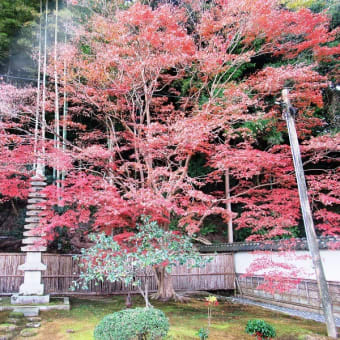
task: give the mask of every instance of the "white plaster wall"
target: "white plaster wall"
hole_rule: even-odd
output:
[[[234,253],[234,258],[235,272],[238,274],[246,273],[247,269],[253,261],[259,262],[264,255],[266,258],[275,262],[286,263],[295,266],[298,270],[300,278],[307,279],[315,279],[315,275],[311,259],[308,251],[296,251],[289,254],[279,256],[277,252],[257,254],[252,252],[238,252]],[[326,280],[340,282],[340,250],[320,250],[321,257],[325,272]],[[264,270],[256,272],[256,275],[260,275],[264,273]]]

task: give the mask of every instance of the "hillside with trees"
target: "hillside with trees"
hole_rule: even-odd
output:
[[[308,1],[258,1],[238,0],[209,2],[194,0],[174,2],[83,1],[43,1],[39,12],[39,3],[23,4],[22,15],[15,15],[14,2],[2,3],[16,18],[0,17],[0,25],[7,28],[1,44],[2,65],[9,65],[10,47],[20,43],[10,39],[26,26],[34,26],[32,37],[41,30],[40,39],[30,47],[32,62],[40,65],[34,85],[17,87],[4,82],[0,86],[1,105],[0,140],[1,158],[0,169],[1,217],[4,230],[20,238],[20,226],[23,222],[30,178],[38,162],[44,165],[48,183],[45,192],[47,213],[40,222],[53,251],[73,252],[88,244],[87,232],[99,230],[124,237],[129,235],[142,215],[151,216],[162,228],[186,233],[203,242],[220,242],[248,240],[269,240],[304,236],[298,194],[285,123],[282,117],[282,89],[288,86],[296,117],[296,122],[312,208],[318,235],[339,235],[339,202],[340,196],[338,162],[340,140],[338,120],[339,44],[339,21],[336,2]]]

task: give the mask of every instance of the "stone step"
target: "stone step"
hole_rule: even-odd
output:
[[[33,245],[37,243],[38,242],[40,243],[42,239],[41,238],[40,236],[37,236],[33,237],[28,237],[23,239],[22,242],[24,244]]]
[[[8,318],[6,321],[6,323],[13,324],[19,324],[23,321],[19,318]]]
[[[38,334],[38,330],[34,328],[25,328],[21,330],[19,334],[21,338],[27,338],[34,337]]]
[[[26,252],[44,252],[48,249],[47,248],[46,246],[30,245],[26,245],[28,246],[21,247],[21,251]]]
[[[10,324],[4,323],[6,324],[0,324],[0,332],[3,333],[3,332],[10,333],[14,331],[18,328],[18,326],[14,324]]]
[[[24,314],[24,316],[38,316],[39,314],[39,307],[27,306],[16,306],[14,309],[15,312],[20,312]]]
[[[42,320],[42,318],[40,317],[29,317],[26,319],[30,322],[41,322]]]
[[[37,232],[34,227],[33,229],[32,229],[25,231],[24,230],[23,236],[26,237],[30,237],[45,236],[46,234],[47,233],[41,232],[42,231]]]
[[[28,205],[29,204],[33,204],[46,202],[47,201],[43,198],[31,198],[27,200]]]
[[[31,328],[37,328],[41,327],[41,323],[39,322],[30,322],[26,324],[26,327]]]

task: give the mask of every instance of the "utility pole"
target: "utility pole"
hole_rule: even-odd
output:
[[[295,114],[295,110],[291,104],[288,96],[289,92],[288,89],[282,89],[282,97],[284,105],[284,109],[283,114],[286,121],[294,165],[300,200],[300,203],[307,240],[308,245],[314,267],[317,282],[327,328],[328,336],[335,338],[337,337],[337,332],[334,318],[332,305],[327,283],[323,268],[312,216],[311,210],[308,198],[307,190],[303,167],[301,157],[298,139],[295,126],[294,118],[291,113]]]

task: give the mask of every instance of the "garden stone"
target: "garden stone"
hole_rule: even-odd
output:
[[[30,337],[34,336],[38,334],[38,331],[36,329],[32,328],[25,328],[27,329],[23,329],[20,333],[20,336],[23,337]]]
[[[325,340],[329,339],[329,337],[316,334],[308,334],[310,335],[306,335],[303,339],[304,340]]]
[[[65,331],[68,333],[74,333],[76,332],[72,329],[69,329]]]
[[[39,322],[29,322],[31,323],[27,323],[26,326],[30,328],[37,328],[41,327],[41,323]]]
[[[4,324],[0,324],[0,331],[5,332],[11,332],[15,330],[16,330],[17,326],[13,324],[10,324],[6,323]]]
[[[6,334],[4,335],[0,335],[0,340],[10,340],[14,338],[14,335],[12,334]]]
[[[40,317],[27,317],[27,321],[32,322],[39,322],[43,319]]]
[[[19,318],[8,318],[7,321],[7,323],[12,324],[17,324],[21,323],[22,320]]]
[[[14,311],[22,313],[23,315],[27,317],[38,316],[39,314],[39,307],[25,306],[16,306]]]
[[[19,319],[24,317],[24,313],[20,312],[16,312],[14,311],[9,314],[9,318],[15,318]]]

